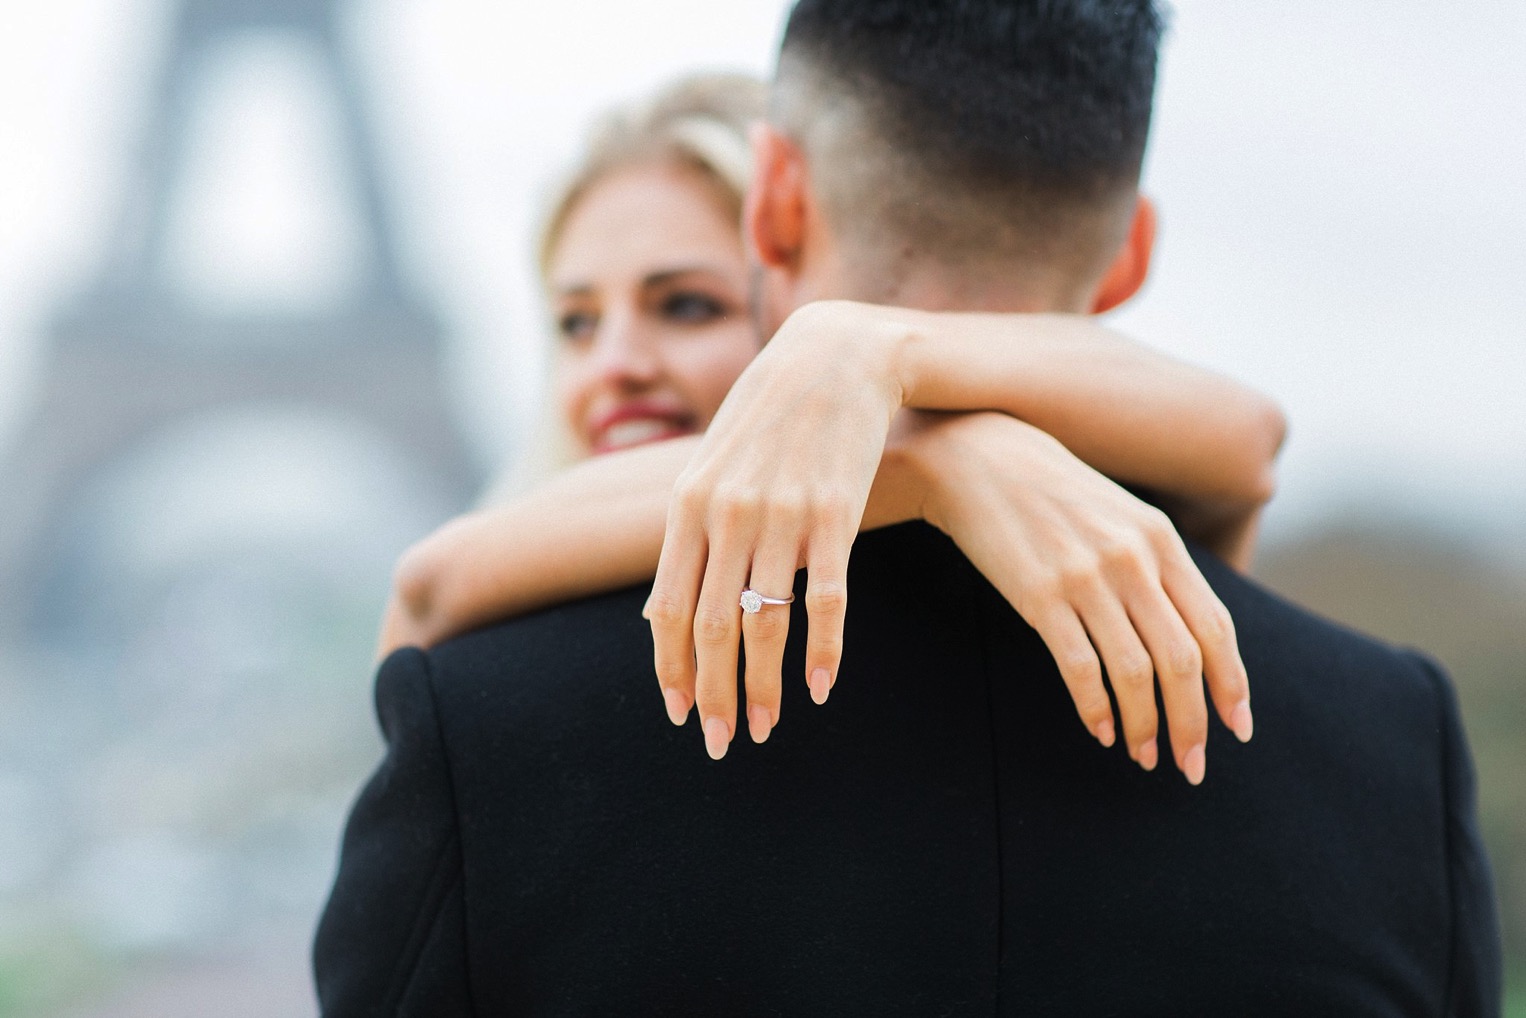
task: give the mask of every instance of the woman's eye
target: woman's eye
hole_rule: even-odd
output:
[[[591,337],[597,324],[597,320],[594,315],[584,312],[569,312],[559,317],[557,325],[559,334],[565,339],[571,341],[578,341]]]
[[[662,305],[663,312],[666,317],[686,323],[702,323],[725,317],[727,309],[723,303],[716,299],[707,295],[696,293],[676,293],[665,299]]]

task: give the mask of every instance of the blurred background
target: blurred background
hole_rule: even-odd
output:
[[[405,545],[472,500],[536,420],[544,353],[528,250],[539,202],[594,111],[692,68],[768,70],[784,0],[504,3],[474,0],[59,0],[8,7],[0,34],[0,918],[0,1015],[311,1015],[305,948],[331,877],[344,811],[381,749],[370,710],[371,647],[392,561]],[[1164,59],[1146,186],[1159,202],[1163,226],[1153,282],[1115,321],[1138,337],[1251,382],[1282,401],[1294,425],[1258,571],[1267,583],[1331,616],[1437,655],[1456,675],[1472,736],[1511,960],[1512,1014],[1526,1015],[1526,209],[1526,7],[1514,0],[1245,4],[1179,0]]]

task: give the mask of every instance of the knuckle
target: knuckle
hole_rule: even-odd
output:
[[[1101,562],[1096,554],[1072,555],[1062,567],[1059,579],[1059,587],[1064,593],[1074,597],[1090,592],[1099,581],[1101,574]]]
[[[671,591],[654,589],[647,602],[646,611],[647,617],[654,628],[669,629],[682,627],[686,622],[688,611],[687,605]]]
[[[743,627],[749,641],[773,642],[781,640],[787,635],[789,617],[787,611],[766,609],[760,613],[744,617]]]
[[[1107,696],[1099,691],[1073,691],[1073,697],[1079,715],[1089,724],[1093,723],[1112,716],[1112,706]]]
[[[813,615],[839,615],[845,613],[847,602],[846,585],[838,581],[823,581],[809,585],[805,600],[808,612]]]
[[[689,673],[691,666],[686,666],[679,658],[657,660],[654,670],[661,686],[682,689],[692,684],[692,678]]]
[[[1156,507],[1147,507],[1142,525],[1150,543],[1155,549],[1185,553],[1185,547],[1174,524],[1166,513]]]
[[[654,650],[653,660],[654,670],[658,675],[663,685],[677,685],[681,687],[692,682],[691,672],[694,665],[694,659],[692,651],[686,653],[674,647],[660,647]]]
[[[1202,655],[1196,643],[1189,640],[1175,640],[1164,648],[1160,664],[1162,673],[1179,679],[1190,680],[1200,675],[1202,671]]]
[[[822,666],[832,668],[841,660],[843,645],[841,638],[835,632],[830,635],[818,632],[810,636],[808,654],[810,667]]]
[[[1120,575],[1135,576],[1151,572],[1153,565],[1159,558],[1148,528],[1131,524],[1119,525],[1110,529],[1100,540],[1098,550],[1100,568],[1110,575]]]
[[[1071,683],[1085,683],[1090,686],[1092,680],[1100,678],[1100,664],[1095,653],[1087,648],[1077,647],[1065,651],[1056,657],[1056,662],[1062,675]]]
[[[755,489],[734,485],[727,485],[716,490],[712,497],[712,511],[716,520],[724,524],[736,524],[755,519],[759,514],[762,503],[761,497]]]
[[[1164,511],[1157,507],[1146,504],[1141,506],[1140,513],[1140,524],[1146,533],[1153,537],[1176,536],[1176,530],[1170,518]]]
[[[1065,588],[1064,580],[1057,574],[1045,572],[1033,575],[1023,584],[1021,600],[1017,606],[1021,614],[1030,621],[1043,617],[1048,610],[1063,600]]]
[[[765,660],[756,660],[749,659],[745,671],[745,695],[748,703],[760,703],[772,706],[778,704],[782,683],[782,673],[780,663],[777,659]]]
[[[797,526],[805,519],[807,514],[806,501],[803,495],[791,491],[770,496],[767,506],[766,514],[770,521]]]
[[[1128,569],[1137,568],[1144,560],[1146,556],[1145,542],[1140,536],[1128,533],[1117,533],[1105,539],[1099,550],[1100,558],[1107,567],[1115,569]]]
[[[1207,716],[1205,711],[1194,709],[1188,710],[1176,709],[1167,712],[1173,742],[1181,746],[1188,747],[1204,740],[1207,732]]]
[[[847,519],[850,513],[850,500],[843,490],[836,488],[830,488],[818,493],[813,500],[813,513],[817,519],[830,523],[840,522]]]
[[[842,630],[827,626],[812,626],[806,638],[807,654],[815,664],[829,664],[842,656]]]
[[[702,517],[704,509],[709,500],[709,487],[696,477],[682,477],[675,484],[672,496],[672,504],[680,514]]]
[[[727,643],[733,637],[736,620],[732,611],[717,605],[701,605],[694,615],[694,633],[696,641],[711,646]]]
[[[1128,653],[1119,657],[1117,661],[1110,664],[1109,675],[1115,685],[1122,685],[1128,688],[1132,688],[1149,685],[1154,676],[1153,665],[1147,654],[1140,651]]]
[[[1214,598],[1211,604],[1203,614],[1199,623],[1204,641],[1222,645],[1235,640],[1234,621],[1228,610],[1218,599]]]

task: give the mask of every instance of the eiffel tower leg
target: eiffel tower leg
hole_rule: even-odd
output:
[[[369,154],[378,150],[367,119],[362,115],[360,91],[354,64],[339,45],[332,29],[325,41],[325,66],[332,78],[339,103],[340,124],[351,180],[366,220],[371,226],[375,242],[370,250],[375,261],[370,278],[371,297],[390,304],[403,305],[401,276],[395,257],[395,228],[377,176],[365,169],[373,164]]]
[[[137,174],[129,179],[104,272],[103,289],[118,294],[155,289],[153,274],[161,263],[175,189],[173,175],[184,159],[193,102],[191,84],[198,71],[204,48],[204,30],[198,31],[190,4],[182,3],[176,13],[167,55],[154,85],[136,163]]]

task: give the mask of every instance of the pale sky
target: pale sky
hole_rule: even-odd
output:
[[[1280,400],[1294,424],[1271,528],[1291,529],[1320,509],[1380,496],[1404,515],[1440,515],[1460,530],[1487,522],[1495,536],[1526,534],[1526,221],[1526,4],[1511,0],[1249,4],[1180,0],[1166,49],[1145,187],[1158,201],[1163,223],[1154,276],[1144,294],[1114,321],[1140,339],[1247,380]],[[539,199],[595,110],[695,67],[766,71],[785,5],[779,0],[652,0],[644,5],[572,0],[532,8],[487,0],[367,0],[357,6],[351,37],[373,89],[411,280],[442,309],[453,329],[450,373],[462,392],[462,419],[486,457],[506,447],[531,410],[541,338],[528,273],[529,236]],[[9,5],[0,39],[0,415],[0,443],[9,438],[35,391],[43,329],[54,304],[84,282],[101,250],[169,10],[167,0],[59,0]],[[278,39],[252,41],[210,72],[196,122],[204,126],[172,247],[184,289],[206,301],[322,302],[346,282],[354,226],[335,213],[339,191],[292,187],[310,165],[325,166],[324,104],[303,55]]]

